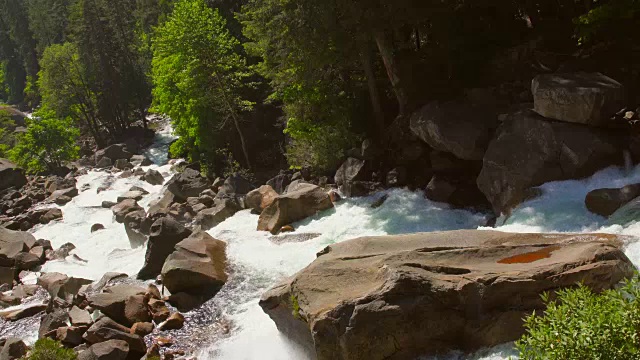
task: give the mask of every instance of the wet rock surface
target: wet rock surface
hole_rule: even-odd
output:
[[[440,353],[455,349],[470,351],[515,340],[523,333],[523,317],[535,310],[544,309],[540,293],[573,286],[578,280],[597,291],[610,288],[633,273],[633,266],[621,250],[623,240],[614,235],[596,234],[516,234],[488,231],[464,230],[381,237],[368,237],[351,240],[329,246],[319,253],[315,261],[291,278],[282,282],[263,295],[260,304],[284,334],[303,345],[319,359],[400,359]]]

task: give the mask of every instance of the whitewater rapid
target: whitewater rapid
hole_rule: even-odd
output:
[[[456,209],[426,200],[423,193],[394,189],[363,198],[345,200],[332,209],[295,224],[296,233],[315,233],[321,235],[307,242],[277,244],[270,240],[270,234],[256,231],[258,216],[243,210],[208,232],[213,236],[227,242],[230,279],[217,296],[202,307],[186,315],[191,327],[183,339],[197,344],[197,359],[268,360],[306,360],[305,355],[278,333],[274,324],[258,305],[259,296],[276,282],[295,273],[313,261],[316,253],[327,245],[361,236],[409,233],[427,231],[482,228],[488,219],[486,214]],[[139,203],[145,208],[162,194],[164,187],[151,185],[136,178],[119,179],[120,173],[110,174],[91,170],[87,175],[79,176],[77,186],[80,190],[87,183],[90,188],[62,207],[64,220],[35,228],[34,236],[51,240],[54,248],[70,241],[77,247],[74,253],[88,263],[71,259],[48,262],[43,267],[44,272],[57,271],[70,275],[97,280],[106,272],[114,271],[135,275],[144,263],[145,246],[131,250],[123,225],[116,223],[110,210],[99,207],[103,200],[111,201],[134,185],[142,187],[150,193]],[[507,220],[501,219],[498,230],[513,232],[587,232],[598,231],[640,237],[640,224],[604,227],[605,219],[588,212],[584,204],[584,198],[588,191],[603,187],[617,187],[640,182],[640,166],[628,172],[618,168],[606,169],[587,179],[549,183],[541,186],[542,196],[519,206]],[[157,134],[156,144],[146,152],[155,164],[145,168],[157,169],[168,179],[174,174],[166,161],[166,150],[172,138],[169,127]],[[438,360],[480,359],[485,360],[506,360],[515,353],[509,344],[468,356],[454,353]],[[635,265],[640,265],[640,243],[632,242],[625,249]],[[389,198],[380,208],[372,209],[370,205],[385,193]],[[102,223],[106,229],[91,234],[90,229],[93,223]],[[114,181],[109,190],[97,193],[96,188],[109,181]]]

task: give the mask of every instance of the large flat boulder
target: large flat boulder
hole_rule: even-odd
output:
[[[193,169],[187,168],[182,173],[174,175],[167,183],[167,189],[174,194],[177,200],[184,201],[189,197],[198,197],[202,191],[208,189],[211,185],[210,181],[205,177],[202,176],[199,171]]]
[[[561,121],[591,125],[606,125],[612,116],[624,106],[624,90],[622,85],[616,81],[600,73],[569,73],[567,74],[548,74],[538,75],[532,82],[532,89],[535,111],[545,117]]]
[[[620,134],[579,125],[548,120],[530,110],[524,110],[509,116],[500,128],[488,148],[483,160],[483,166],[477,180],[478,187],[486,196],[497,213],[506,213],[526,199],[530,189],[548,182],[586,177],[601,169],[621,162]]]
[[[7,189],[11,187],[20,188],[26,184],[27,180],[23,170],[16,166],[17,165],[6,159],[0,158],[0,191]]]
[[[227,277],[225,270],[226,266],[226,243],[213,237],[205,232],[201,231],[195,233],[175,246],[175,250],[166,260],[162,269],[163,285],[173,294],[183,292],[196,295],[207,294],[213,294],[225,284]]]
[[[302,220],[317,213],[331,208],[334,206],[327,192],[320,187],[312,184],[302,184],[294,191],[290,191],[283,195],[278,196],[260,215],[257,231],[269,231],[274,234],[277,234],[283,226]]]
[[[317,259],[299,273],[277,285],[262,296],[260,304],[282,332],[303,345],[320,360],[341,360],[413,359],[425,355],[441,354],[455,349],[469,351],[517,340],[523,333],[523,318],[535,310],[545,309],[540,294],[574,286],[580,281],[596,291],[610,288],[623,279],[633,275],[633,265],[621,250],[623,239],[607,234],[513,234],[494,231],[464,230],[458,231],[358,238],[329,246],[319,253]]]
[[[445,102],[434,101],[428,104],[413,114],[410,120],[410,127],[412,132],[434,149],[450,153],[461,159],[468,160],[481,160],[495,130],[497,126],[497,117],[493,114],[489,113],[464,102],[455,101]]]

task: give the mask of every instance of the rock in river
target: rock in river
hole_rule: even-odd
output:
[[[273,234],[277,234],[283,226],[302,220],[319,212],[332,208],[333,204],[327,192],[323,189],[315,185],[309,184],[301,184],[295,191],[291,191],[279,196],[264,210],[260,216],[257,230],[262,231],[269,231]]]
[[[264,294],[260,304],[282,332],[303,345],[320,360],[408,359],[456,350],[471,351],[515,340],[523,334],[523,318],[535,310],[545,309],[539,294],[573,286],[580,281],[596,291],[610,288],[633,273],[633,266],[621,250],[623,239],[606,234],[515,234],[492,231],[464,230],[361,238],[327,246],[309,266]]]

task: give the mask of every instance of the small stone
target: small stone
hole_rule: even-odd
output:
[[[168,330],[176,330],[181,329],[184,325],[185,319],[183,315],[179,313],[174,313],[165,321],[158,326],[159,330],[163,331]]]
[[[77,306],[73,306],[69,313],[68,313],[71,324],[75,326],[87,326],[92,324],[93,322],[92,318],[88,311],[81,309]]]
[[[23,358],[27,354],[28,348],[25,343],[21,340],[16,338],[11,338],[5,341],[4,346],[0,352],[0,359],[5,360],[17,360]]]
[[[281,233],[295,232],[295,228],[291,225],[284,225],[280,230]]]
[[[334,190],[332,190],[329,192],[329,196],[331,200],[331,202],[335,204],[336,203],[342,200],[342,198],[338,192]]]
[[[116,203],[111,201],[103,201],[101,205],[103,207],[101,208],[105,208],[109,209],[116,205]]]
[[[138,335],[143,337],[153,332],[154,325],[150,322],[138,322],[132,325],[130,333],[133,334]]]
[[[164,321],[168,319],[170,315],[170,312],[164,301],[155,299],[150,299],[148,305],[154,322],[159,323]]]
[[[148,310],[145,301],[145,297],[142,295],[135,295],[128,298],[125,303],[124,314],[126,319],[132,324],[139,322],[147,322],[151,320],[151,317]]]
[[[146,294],[150,300],[152,298],[154,299],[161,300],[161,297],[162,298],[159,290],[156,285],[150,284],[149,283]]]
[[[91,225],[91,233],[93,233],[97,231],[105,229],[104,225],[98,223]]]
[[[58,205],[64,205],[68,203],[72,200],[71,198],[65,195],[61,195],[55,199],[55,203]]]
[[[174,339],[167,337],[162,336],[155,339],[156,343],[162,347],[166,347],[170,346],[174,344]]]

